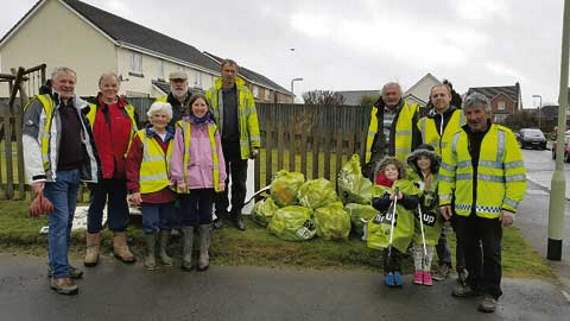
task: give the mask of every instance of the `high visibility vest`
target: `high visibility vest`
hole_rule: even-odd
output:
[[[155,99],[155,102],[167,103],[168,101],[168,95],[163,95],[165,96],[159,96],[159,97]]]
[[[419,106],[415,103],[411,103],[411,104],[404,100],[404,104],[399,112],[396,125],[392,124],[395,128],[394,142],[395,152],[395,157],[404,162],[409,153],[412,151],[412,141],[413,125],[412,123],[415,113],[419,112]],[[366,161],[368,162],[371,157],[371,150],[374,138],[378,130],[378,121],[377,117],[378,107],[373,106],[370,117],[370,123],[368,131]]]
[[[57,163],[51,163],[56,161],[57,156],[52,154],[59,152],[58,148],[59,142],[54,142],[58,139],[53,136],[58,136],[53,127],[54,111],[56,107],[52,98],[49,94],[37,95],[35,97],[43,107],[43,115],[40,117],[46,117],[43,122],[43,126],[39,128],[38,134],[38,138],[40,145],[42,165],[49,182],[55,180],[57,167]],[[96,183],[98,180],[97,172],[98,168],[98,163],[95,155],[95,151],[89,136],[87,121],[83,119],[80,111],[77,111],[79,119],[80,117],[82,141],[89,160],[89,164],[87,168],[82,168],[81,174],[81,179],[85,182]],[[32,105],[33,99],[23,108],[26,109]],[[40,125],[42,123],[41,118],[40,119]]]
[[[245,82],[240,78],[236,78],[237,102],[237,110],[239,126],[240,140],[240,153],[243,160],[248,159],[252,148],[259,149],[261,146],[260,132],[257,114],[253,96],[250,90],[245,86]],[[204,93],[207,98],[215,120],[218,125],[223,126],[222,78],[217,78],[214,83],[214,86]]]
[[[458,109],[454,110],[452,115],[443,131],[443,135],[440,136],[440,130],[436,127],[436,123],[433,118],[423,117],[418,121],[418,127],[422,137],[422,141],[424,144],[428,144],[434,147],[435,151],[438,155],[441,155],[442,151],[450,142],[453,136],[457,131],[461,130],[461,126],[465,125],[465,118],[463,112]]]
[[[135,118],[135,111],[134,107],[129,103],[125,108],[126,113],[129,118],[131,122],[131,131],[129,137],[129,142],[126,150],[124,155],[125,159],[131,146],[132,141],[138,130],[137,126],[137,122]],[[90,124],[92,130],[95,123],[95,119],[98,107],[98,104],[89,104],[90,109],[86,116]]]
[[[469,141],[467,134],[464,130],[455,133],[449,146],[443,149],[443,161],[439,173],[440,177],[439,188],[439,200],[440,206],[451,204],[452,196],[456,197],[454,207],[457,215],[469,216],[473,208],[478,217],[493,219],[498,218],[502,209],[515,213],[519,203],[523,200],[526,190],[526,171],[520,149],[515,136],[508,128],[493,123],[482,141],[476,178],[477,180],[476,200],[473,200],[473,169],[472,162],[468,147]]]
[[[168,143],[167,153],[165,153],[159,142],[158,143],[154,137],[148,137],[146,133],[147,129],[143,129],[136,132],[141,141],[143,148],[143,156],[139,173],[140,192],[143,194],[157,192],[169,186],[169,161],[166,155],[170,155],[170,150],[172,147],[172,139]]]
[[[217,193],[221,191],[221,183],[225,183],[220,181],[219,160],[217,151],[220,147],[215,138],[217,130],[217,126],[213,123],[208,123],[208,135],[210,143],[212,161],[213,163],[213,179],[214,189]],[[188,176],[188,168],[190,163],[190,159],[191,135],[192,127],[189,122],[180,120],[176,124],[177,127],[180,128],[183,134],[184,144],[183,167],[183,172],[185,180]]]
[[[51,170],[50,157],[49,158],[50,144],[50,135],[53,118],[54,105],[52,99],[47,93],[46,95],[37,95],[36,97],[43,107],[46,118],[44,125],[44,128],[40,128],[39,134],[39,138],[41,147],[41,152],[43,164],[44,169],[47,174]],[[57,166],[57,164],[54,165]]]

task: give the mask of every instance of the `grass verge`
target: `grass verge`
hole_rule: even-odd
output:
[[[227,227],[215,232],[212,248],[212,264],[230,266],[243,265],[305,269],[364,270],[381,271],[382,263],[380,252],[368,249],[365,243],[354,237],[347,241],[336,242],[317,239],[300,243],[282,241],[271,234],[265,229],[246,219],[248,228],[246,232],[242,232],[232,227]],[[40,228],[47,224],[47,218],[32,219],[28,217],[27,210],[28,203],[23,201],[0,201],[0,251],[45,256],[47,252],[47,236],[39,234]],[[547,263],[524,239],[517,228],[509,228],[504,230],[503,247],[503,270],[505,276],[514,277],[551,279],[555,277]],[[134,220],[129,228],[133,251],[141,258],[144,250],[140,221]],[[73,258],[81,258],[84,252],[83,232],[73,232],[70,254]],[[173,238],[169,251],[179,260],[181,249],[180,238]],[[111,252],[110,234],[107,230],[104,234],[103,252]],[[408,256],[404,261],[404,271],[412,272],[412,259]],[[450,236],[450,247],[454,249],[455,240]],[[438,263],[435,257],[434,265]]]

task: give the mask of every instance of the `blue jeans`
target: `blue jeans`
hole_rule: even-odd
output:
[[[49,182],[45,184],[44,195],[54,204],[54,212],[48,215],[49,229],[48,241],[49,247],[49,264],[53,273],[54,278],[70,277],[70,269],[68,259],[68,254],[71,230],[76,204],[77,196],[80,184],[80,170],[76,170],[56,171],[56,182]]]
[[[126,198],[127,198],[126,180],[122,179],[105,179],[100,182],[91,186],[90,203],[88,214],[87,227],[88,233],[99,233],[102,229],[103,209],[107,203],[107,219],[109,229],[114,232],[124,232],[127,227],[129,219],[129,210]]]
[[[157,204],[153,204],[143,203],[142,205],[143,227],[144,233],[148,234],[153,233],[160,231],[168,231],[172,229],[173,224],[173,220],[175,212],[174,202],[168,202],[170,203]]]

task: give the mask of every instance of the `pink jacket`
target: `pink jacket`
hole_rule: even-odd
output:
[[[191,127],[190,160],[188,170],[188,176],[184,178],[183,161],[183,157],[185,152],[184,139],[182,130],[177,125],[174,139],[171,163],[171,180],[175,187],[180,182],[186,182],[189,189],[194,189],[213,188],[213,162],[207,124],[196,125],[192,123]],[[215,137],[219,162],[220,186],[224,186],[225,181],[227,176],[219,132],[216,132]]]

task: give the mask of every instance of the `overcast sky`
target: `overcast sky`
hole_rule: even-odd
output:
[[[544,103],[557,101],[559,88],[563,0],[530,1],[526,0],[404,0],[398,1],[376,0],[304,0],[300,1],[234,0],[201,1],[191,0],[84,0],[88,3],[193,45],[200,50],[235,59],[239,63],[265,75],[288,89],[292,78],[302,77],[305,81],[295,83],[295,94],[312,89],[347,90],[377,89],[386,81],[397,80],[405,89],[429,72],[440,79],[449,78],[461,94],[470,87],[512,85],[517,81],[521,82],[524,108],[538,106],[538,99],[531,98],[533,94],[542,94]],[[36,0],[2,0],[2,13],[0,17],[0,34],[4,35],[34,4]]]

